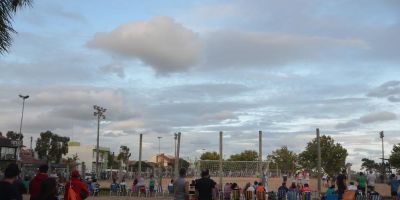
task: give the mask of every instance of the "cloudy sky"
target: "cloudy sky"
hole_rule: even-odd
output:
[[[257,149],[258,130],[263,130],[264,152],[268,153],[285,144],[298,154],[315,135],[315,129],[320,128],[322,134],[328,134],[350,151],[348,161],[358,166],[362,157],[379,160],[381,149],[378,131],[384,130],[386,155],[399,140],[400,62],[400,3],[396,0],[340,0],[334,1],[312,0],[294,0],[158,1],[56,1],[34,0],[33,7],[21,10],[15,17],[14,27],[18,32],[9,53],[0,56],[0,131],[18,130],[21,111],[21,100],[17,94],[30,94],[26,104],[23,131],[26,145],[30,136],[36,139],[41,131],[50,130],[86,144],[95,144],[96,132],[96,119],[93,115],[93,104],[107,108],[106,119],[101,125],[101,144],[117,152],[120,145],[128,145],[133,152],[133,158],[137,159],[139,132],[144,134],[144,159],[159,151],[157,137],[161,135],[161,151],[174,154],[173,132],[182,132],[181,156],[194,158],[205,150],[218,150],[218,131],[224,131],[224,148],[226,156],[248,149]]]

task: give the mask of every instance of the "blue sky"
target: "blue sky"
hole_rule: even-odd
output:
[[[15,17],[14,27],[18,32],[9,53],[0,56],[0,116],[2,132],[18,129],[21,103],[18,94],[28,94],[23,131],[27,137],[37,138],[41,131],[50,130],[87,144],[94,144],[96,127],[92,106],[96,104],[107,108],[107,119],[102,125],[101,144],[117,151],[120,145],[128,145],[137,159],[138,133],[144,133],[145,159],[158,151],[157,136],[163,136],[161,150],[173,154],[173,132],[183,132],[182,156],[195,158],[203,149],[217,150],[218,132],[225,131],[225,155],[249,149],[257,150],[257,131],[264,130],[264,152],[269,153],[284,144],[299,154],[314,135],[315,129],[320,127],[322,134],[328,134],[349,150],[348,161],[357,166],[364,157],[377,160],[380,155],[379,131],[384,130],[386,155],[399,140],[398,104],[400,97],[399,62],[400,42],[400,5],[396,0],[370,1],[321,1],[315,0],[269,1],[116,1],[112,4],[108,1],[47,1],[35,0],[32,8],[21,9]]]

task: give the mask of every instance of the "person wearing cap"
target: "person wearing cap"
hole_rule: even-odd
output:
[[[48,169],[48,165],[44,164],[39,167],[39,171],[32,180],[29,185],[30,200],[35,200],[39,194],[40,190],[41,183],[48,179],[48,173],[47,175]]]
[[[14,182],[16,181],[17,177],[20,173],[20,171],[18,167],[15,163],[11,163],[13,164],[9,164],[5,170],[3,180],[0,181],[0,198],[3,200],[16,200],[18,199],[20,195],[18,191],[17,187],[15,187]]]
[[[77,199],[78,200],[82,200],[88,197],[90,193],[89,192],[88,187],[84,182],[80,180],[80,176],[79,171],[75,170],[71,173],[70,181],[67,182],[65,186],[65,190],[64,197],[65,200],[68,200],[69,192],[70,187],[76,195]]]

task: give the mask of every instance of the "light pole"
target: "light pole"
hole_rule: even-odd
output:
[[[23,101],[22,108],[22,113],[20,123],[19,134],[23,133],[20,131],[22,131],[22,127],[24,112],[24,106],[25,100],[29,98],[29,95],[24,95],[26,96],[22,95],[19,95],[20,99],[21,97]]]
[[[385,177],[385,172],[384,157],[384,143],[383,145],[384,132],[382,131],[378,134],[380,134],[380,136],[382,143],[382,181],[384,181]]]
[[[96,178],[99,178],[99,159],[99,134],[100,122],[100,118],[105,119],[104,111],[105,113],[106,111],[106,109],[102,107],[95,105],[92,107],[95,109],[94,116],[97,116],[97,137],[96,154]]]
[[[25,100],[29,98],[29,95],[25,95],[25,96],[20,94],[19,97],[22,98],[23,102],[22,103],[22,111],[19,130],[19,136],[21,140],[22,136],[21,138],[22,135],[22,126],[23,120],[24,110],[24,106]],[[16,158],[18,162],[19,158],[19,152],[22,145],[22,143],[20,144],[18,144],[18,148],[16,149],[18,149],[16,153]]]

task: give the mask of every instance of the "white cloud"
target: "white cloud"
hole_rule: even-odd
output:
[[[138,59],[154,68],[158,73],[168,73],[185,71],[197,64],[201,56],[202,45],[196,33],[186,28],[169,17],[156,17],[147,22],[136,22],[122,25],[108,33],[97,33],[92,40],[86,44],[90,47],[103,49],[121,55]]]

